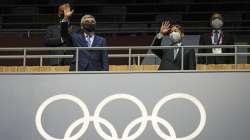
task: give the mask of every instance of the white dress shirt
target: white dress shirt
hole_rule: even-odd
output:
[[[222,35],[222,31],[220,30],[218,30],[218,42],[215,42],[215,36],[216,38],[215,31],[214,29],[211,37],[212,43],[214,45],[221,45],[223,40]],[[217,54],[221,54],[222,52],[222,48],[213,48],[212,51],[212,53]]]
[[[91,47],[93,43],[94,39],[94,37],[96,36],[92,35],[91,36],[85,33],[84,34],[85,38],[88,43],[88,47]]]

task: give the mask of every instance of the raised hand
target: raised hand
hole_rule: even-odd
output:
[[[166,35],[170,30],[170,22],[168,21],[163,21],[160,29],[160,33],[163,35]]]
[[[63,8],[64,12],[64,20],[68,21],[66,20],[68,20],[71,15],[72,17],[72,15],[74,12],[74,10],[71,10],[70,7],[66,7],[64,10]]]

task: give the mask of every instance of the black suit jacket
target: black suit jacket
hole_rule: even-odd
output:
[[[160,65],[159,70],[181,70],[181,56],[182,52],[181,48],[180,48],[177,55],[175,59],[174,58],[174,49],[155,49],[151,51],[158,56],[161,60],[161,61]],[[196,64],[195,53],[194,49],[186,48],[188,49],[184,49],[184,70],[195,70],[196,68]],[[152,43],[152,46],[161,46],[161,43],[162,39],[159,39],[155,38]]]
[[[199,57],[198,60],[198,64],[233,64],[234,62],[234,57],[232,56],[221,56],[213,57],[209,56],[211,57]],[[211,33],[208,33],[200,36],[199,45],[212,45]],[[234,37],[229,34],[223,33],[223,40],[221,45],[234,45]],[[222,51],[222,53],[233,53],[234,51],[234,49],[228,48],[223,48]],[[212,53],[212,49],[198,49],[198,52],[201,53]]]
[[[57,25],[52,25],[48,27],[45,37],[45,46],[50,47],[67,47],[66,39],[62,37],[61,32],[61,24],[55,24]],[[71,61],[71,59],[49,59],[48,64],[51,65],[69,65]],[[72,52],[70,51],[49,51],[49,54],[52,55],[57,55],[72,54]],[[77,30],[77,27],[73,26],[72,25],[73,30]],[[63,43],[61,39],[65,40],[64,41],[64,43]]]

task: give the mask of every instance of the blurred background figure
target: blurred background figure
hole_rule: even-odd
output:
[[[234,45],[234,37],[229,34],[223,32],[222,30],[224,23],[224,22],[223,18],[221,14],[216,12],[217,13],[213,13],[210,19],[210,24],[212,28],[212,31],[203,35],[200,36],[199,46],[200,45]],[[198,59],[198,63],[201,64],[233,64],[234,62],[234,57],[232,56],[220,56],[212,57],[207,56],[205,57],[201,57]],[[234,51],[234,49],[228,48],[214,48],[210,49],[199,49],[198,53],[212,53],[216,54],[227,53],[233,53]]]
[[[68,9],[67,8],[71,9],[71,6],[69,2],[65,0],[61,0],[59,4],[58,5],[58,21],[55,25],[49,26],[47,32],[45,36],[45,45],[48,47],[67,47],[67,44],[65,38],[62,37],[61,32],[61,24],[64,17],[64,9]],[[71,61],[72,60],[67,58],[63,59],[59,58],[55,58],[53,59],[49,59],[48,63],[50,64],[48,65],[69,65]],[[50,51],[49,54],[52,55],[58,55],[71,54],[71,51]],[[76,27],[71,25],[70,21],[68,21],[69,26],[68,27],[69,30],[76,30]]]

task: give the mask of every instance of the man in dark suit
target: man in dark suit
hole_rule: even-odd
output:
[[[172,48],[168,49],[152,49],[152,52],[156,54],[161,60],[159,70],[181,70],[181,56],[182,52],[181,48]],[[170,24],[168,21],[164,21],[160,29],[160,32],[157,34],[152,43],[152,46],[161,46],[164,44],[163,39],[168,33],[171,41],[171,46],[183,46],[182,41],[183,36],[184,38],[184,32],[181,26],[177,25],[172,25],[170,28]],[[195,70],[196,68],[195,53],[194,49],[189,48],[185,48],[184,51],[184,60],[183,65],[184,70]]]
[[[68,20],[71,15],[72,15],[73,11],[72,11],[68,8],[64,10],[64,17],[61,28],[61,31],[64,38],[67,38],[67,44],[72,44],[72,46],[77,47],[105,47],[106,45],[106,40],[102,37],[99,36],[95,34],[96,22],[95,18],[91,15],[86,15],[82,17],[81,22],[81,31],[79,32],[69,32],[68,27]],[[106,50],[81,50],[79,51],[78,62],[78,70],[81,71],[108,71],[108,54]],[[75,54],[73,60],[70,66],[70,71],[75,71],[76,69],[76,56]]]
[[[58,6],[58,17],[59,19],[57,24],[49,26],[47,30],[47,32],[45,38],[45,45],[48,47],[66,47],[67,45],[64,40],[66,40],[62,37],[61,32],[61,23],[64,16],[64,9],[66,8],[70,8],[71,10],[71,5],[65,0],[61,0]],[[59,59],[52,58],[54,59],[49,59],[48,63],[50,64],[48,65],[69,65],[71,61],[71,59],[63,59],[57,58]],[[69,51],[49,51],[49,54],[52,55],[58,55],[73,54]],[[69,29],[76,30],[76,27],[69,25]]]
[[[234,37],[229,34],[223,32],[222,29],[224,23],[223,22],[223,18],[221,14],[219,13],[213,13],[210,19],[210,26],[211,24],[213,31],[212,29],[211,33],[207,33],[203,35],[201,35],[199,43],[199,45],[234,45]],[[215,56],[217,57],[211,56],[207,56],[203,57],[199,57],[198,59],[198,63],[201,64],[233,64],[234,62],[234,57],[232,56]],[[233,53],[234,51],[234,49],[228,48],[213,48],[211,49],[198,49],[198,52],[201,53],[212,53],[216,54],[227,53]]]

